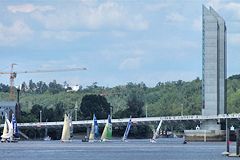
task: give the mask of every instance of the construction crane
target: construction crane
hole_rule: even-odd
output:
[[[0,72],[0,74],[6,74],[10,75],[10,99],[13,100],[14,100],[15,96],[14,95],[14,80],[17,76],[17,74],[22,74],[26,73],[24,74],[31,73],[40,73],[55,72],[65,72],[72,71],[87,70],[87,68],[73,68],[57,69],[45,70],[41,70],[25,71],[16,71],[18,72],[13,71],[14,66],[18,64],[13,63],[11,64],[11,68],[10,72]]]

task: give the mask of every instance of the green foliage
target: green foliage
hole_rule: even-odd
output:
[[[142,94],[138,93],[135,91],[133,91],[129,96],[127,101],[127,105],[128,107],[125,111],[125,116],[127,117],[131,116],[133,117],[137,117],[135,118],[143,116],[143,109],[144,103],[144,99]]]
[[[60,93],[58,92],[63,91],[63,89],[62,85],[58,84],[57,83],[55,79],[54,81],[49,83],[49,92],[53,94]]]
[[[117,86],[112,88],[109,88],[98,86],[96,82],[91,85],[81,89],[76,92],[67,92],[67,90],[63,87],[68,85],[66,81],[64,85],[59,84],[55,81],[51,82],[47,84],[41,81],[36,83],[32,81],[28,83],[23,83],[20,97],[20,101],[23,114],[21,121],[35,122],[39,121],[39,111],[42,110],[42,120],[55,121],[63,120],[63,116],[64,112],[72,113],[75,112],[75,106],[77,102],[78,119],[91,119],[93,112],[97,114],[98,119],[106,118],[110,112],[110,108],[112,105],[113,114],[113,118],[126,118],[130,116],[137,117],[144,116],[147,108],[148,116],[160,116],[181,115],[182,112],[185,115],[197,115],[201,114],[201,80],[197,78],[194,80],[189,82],[181,81],[166,82],[164,83],[160,82],[154,87],[148,87],[143,83],[136,84],[134,83],[129,83],[126,85]],[[228,113],[240,113],[240,75],[233,75],[227,81],[227,103]],[[9,100],[9,85],[0,84],[0,97],[2,101]],[[81,111],[80,108],[80,103],[81,105]]]
[[[42,109],[44,108],[40,105],[36,104],[32,106],[31,113],[33,115],[36,117],[39,117],[40,111],[44,110]]]
[[[36,118],[38,117],[34,117],[36,116],[30,113],[27,113],[22,111],[21,114],[21,118],[16,121],[23,123],[30,122],[37,122],[40,120]]]
[[[228,78],[230,80],[234,80],[235,79],[239,80],[240,78],[240,74],[236,75],[233,75]]]
[[[98,119],[102,119],[107,118],[108,114],[110,114],[110,110],[111,106],[110,103],[108,103],[106,98],[104,96],[98,95],[85,95],[82,100],[80,108],[82,113],[83,117],[87,119],[91,119],[93,116],[94,113]]]
[[[202,86],[200,78],[196,78],[195,80],[189,82],[181,81],[166,82],[164,83],[160,82],[154,87],[148,87],[143,83],[136,84],[134,83],[129,83],[125,85],[116,86],[112,88],[98,86],[96,82],[85,88],[81,88],[76,92],[68,92],[67,90],[71,89],[67,82],[62,85],[54,81],[47,84],[41,81],[36,83],[32,81],[22,84],[20,99],[21,107],[22,111],[21,118],[18,122],[39,122],[39,112],[42,111],[42,121],[63,121],[63,116],[65,112],[71,113],[74,118],[74,112],[77,112],[78,120],[87,119],[92,119],[92,114],[95,113],[98,119],[106,119],[112,108],[113,114],[113,118],[127,118],[131,115],[134,117],[138,117],[145,116],[145,111],[147,110],[149,116],[160,116],[183,115],[201,115],[201,94]],[[240,75],[232,75],[227,81],[227,105],[228,113],[240,113]],[[180,124],[176,121],[170,121],[168,122],[164,122],[162,127],[166,130],[175,130],[182,131],[185,129],[195,129],[196,125],[199,125],[198,122],[188,121],[181,122]],[[134,123],[129,135],[130,137],[134,135],[134,137],[152,136],[152,132],[150,126],[134,125]],[[3,101],[9,100],[9,85],[0,84],[0,99]],[[61,129],[50,129],[49,132],[50,136],[56,139],[60,139]],[[45,133],[37,131],[29,129],[24,133],[33,138]],[[122,136],[125,127],[120,127],[117,129],[113,129],[114,135]],[[240,127],[238,120],[232,120],[228,123],[236,127]],[[157,122],[154,127],[156,129]]]
[[[4,84],[0,83],[0,91],[3,92],[9,92],[10,89],[9,86]]]

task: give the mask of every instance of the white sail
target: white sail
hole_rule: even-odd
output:
[[[10,141],[14,140],[13,139],[13,126],[12,122],[10,122],[7,118],[8,130],[8,136]]]
[[[1,141],[4,142],[8,141],[12,141],[13,137],[13,126],[11,122],[9,121],[7,117],[8,117],[6,113],[5,117],[5,121],[4,125],[3,134],[0,136],[2,137]]]
[[[156,142],[156,138],[158,137],[160,128],[162,124],[162,119],[159,123],[159,124],[155,132],[154,133],[153,138],[149,141],[153,142]]]
[[[1,137],[2,138],[1,141],[4,142],[9,138],[8,133],[8,125],[6,119],[5,120],[3,131],[3,135],[2,133]]]
[[[70,122],[69,117],[66,113],[64,116],[64,123],[62,132],[61,141],[63,142],[70,141]]]

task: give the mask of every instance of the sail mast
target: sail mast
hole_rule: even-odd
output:
[[[122,141],[126,141],[127,138],[131,127],[132,122],[131,121],[131,115],[130,118],[128,122],[127,126],[125,130],[124,135],[122,139]]]
[[[19,132],[16,119],[14,114],[12,114],[12,119],[13,133],[13,137],[15,138],[19,138]]]
[[[97,120],[95,114],[93,116],[93,121],[91,127],[90,136],[89,134],[89,139],[90,141],[94,141],[98,136],[98,125]]]
[[[157,137],[159,133],[160,128],[162,124],[162,119],[159,123],[157,128],[156,131],[155,131],[152,139],[155,140],[156,140]]]

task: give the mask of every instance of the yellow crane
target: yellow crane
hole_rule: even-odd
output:
[[[24,74],[31,73],[40,73],[55,72],[65,72],[72,71],[87,70],[87,68],[68,68],[58,69],[44,70],[40,70],[24,71],[13,71],[13,67],[18,64],[12,63],[11,66],[11,71],[9,72],[0,72],[0,74],[6,74],[10,75],[10,99],[13,100],[14,100],[15,96],[14,95],[14,80],[17,76],[17,74],[22,74],[26,73]]]

